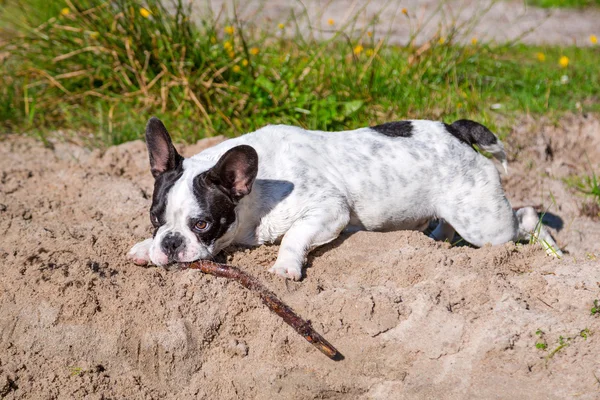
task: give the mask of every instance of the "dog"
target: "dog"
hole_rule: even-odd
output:
[[[460,120],[450,124],[425,120],[398,121],[355,130],[336,132],[312,131],[293,126],[271,125],[233,139],[229,139],[190,158],[184,159],[175,149],[168,131],[160,120],[153,116],[146,126],[146,139],[152,175],[155,179],[150,216],[154,231],[153,237],[136,244],[127,254],[134,263],[142,265],[151,263],[162,266],[172,262],[189,262],[201,259],[211,259],[230,244],[256,245],[281,241],[276,261],[269,271],[296,281],[302,277],[302,267],[310,251],[335,239],[345,229],[379,231],[404,230],[425,230],[432,219],[441,221],[430,235],[437,240],[451,240],[456,231],[466,242],[478,247],[527,240],[538,240],[549,254],[561,257],[562,253],[531,207],[513,210],[503,191],[498,170],[492,160],[479,153],[474,146],[494,156],[506,170],[507,161],[503,145],[491,131],[481,124],[468,120]]]

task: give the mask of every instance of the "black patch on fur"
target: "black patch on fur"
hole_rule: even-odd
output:
[[[232,148],[222,155],[214,167],[209,170],[206,178],[213,183],[236,203],[243,197],[250,194],[255,179],[258,171],[258,155],[253,147],[246,145],[240,145]]]
[[[236,220],[235,211],[236,203],[216,185],[208,178],[209,171],[200,174],[194,179],[193,186],[193,192],[200,209],[202,210],[202,215],[195,216],[188,221],[189,227],[203,244],[209,246],[219,238],[224,235],[230,226]],[[198,221],[207,221],[210,225],[206,231],[199,233],[194,231],[193,228]]]
[[[459,120],[450,125],[444,124],[449,133],[450,133],[461,141],[471,146],[475,145],[489,146],[497,143],[497,138],[488,128],[474,121],[463,119],[464,120]]]
[[[156,178],[161,174],[177,168],[183,161],[183,157],[179,155],[172,143],[171,137],[163,123],[157,117],[152,117],[148,122],[146,129],[146,143],[148,149],[152,175]]]
[[[200,174],[193,179],[193,193],[203,215],[192,216],[188,222],[190,228],[202,243],[206,245],[211,245],[219,238],[224,235],[236,219],[235,208],[241,198],[250,194],[258,171],[258,155],[252,146],[240,145],[228,150],[211,169]],[[196,232],[193,228],[198,221],[206,221],[211,225],[203,232]]]
[[[155,236],[158,228],[165,223],[165,218],[164,214],[166,209],[167,195],[169,191],[175,183],[183,174],[183,158],[176,150],[172,143],[171,137],[163,123],[157,117],[152,117],[148,122],[146,129],[146,142],[150,161],[151,171],[155,179],[155,182],[150,211],[151,222],[155,229],[153,236]]]
[[[165,172],[156,177],[154,187],[152,198],[152,204],[150,210],[150,214],[151,222],[155,229],[153,236],[155,236],[157,229],[165,223],[165,213],[168,193],[175,183],[183,174],[183,164],[179,163],[176,168]]]
[[[161,246],[164,253],[168,256],[171,261],[175,261],[176,260],[175,256],[177,253],[185,243],[185,239],[180,233],[174,232],[176,233],[170,233],[165,236],[162,241]]]
[[[384,123],[370,128],[381,134],[385,135],[389,137],[401,137],[408,138],[412,136],[413,127],[411,121],[398,121],[394,122]]]

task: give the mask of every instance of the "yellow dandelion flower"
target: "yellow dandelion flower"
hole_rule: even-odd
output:
[[[361,46],[360,44],[355,47],[354,47],[353,51],[355,55],[360,55],[360,54],[363,50],[364,49],[362,45]]]
[[[546,60],[545,54],[540,52],[539,51],[536,55],[536,56],[538,60],[538,61],[543,62]]]
[[[279,23],[278,26],[279,29],[282,30],[284,29],[285,25],[283,23]]]
[[[90,38],[93,39],[97,39],[99,37],[99,33],[97,32],[93,32],[90,34]]]
[[[589,36],[589,39],[592,44],[596,44],[598,43],[598,39],[596,35],[593,34]]]
[[[372,37],[373,33],[370,31],[367,32],[368,37]]]
[[[335,21],[334,20],[330,18],[330,19],[327,20],[328,25],[334,25],[335,23]]]
[[[233,58],[231,59],[235,58],[235,53],[234,51],[230,51],[228,54],[230,58]]]
[[[245,58],[242,62],[242,64],[244,67],[248,65],[248,60],[246,59]]]
[[[477,45],[478,41],[479,40],[475,37],[474,36],[471,40],[472,45]]]
[[[224,28],[224,32],[229,35],[233,35],[234,31],[235,33],[235,28],[232,26],[227,26]]]
[[[559,60],[559,64],[562,68],[566,68],[569,64],[569,58],[566,56],[561,56]]]
[[[139,9],[140,14],[143,18],[147,18],[153,13],[147,9],[142,7],[142,8]]]
[[[231,42],[227,41],[223,44],[224,49],[229,51],[232,50],[233,46]]]
[[[66,7],[64,8],[60,11],[60,14],[64,16],[71,14],[70,13],[70,9]]]
[[[236,66],[233,66],[232,70],[234,73],[238,73],[242,70],[241,69],[239,65],[234,65]]]
[[[439,38],[438,42],[441,46],[442,45],[446,42],[446,38],[442,36],[442,37]]]
[[[402,8],[401,13],[407,16],[408,16],[408,10],[406,8]]]
[[[260,51],[259,48],[255,47],[251,47],[253,48],[249,49],[249,53],[253,55],[257,55]]]
[[[371,57],[374,53],[373,49],[368,49],[366,50],[365,51],[365,55],[369,57]]]

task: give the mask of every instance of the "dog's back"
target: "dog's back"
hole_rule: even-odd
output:
[[[489,192],[490,200],[503,202],[502,209],[510,209],[501,188],[497,170],[491,161],[476,152],[470,145],[476,144],[484,148],[504,149],[488,129],[469,135],[469,129],[481,129],[479,124],[469,126],[463,121],[450,125],[432,121],[403,121],[349,131],[335,132],[309,131],[294,126],[272,125],[235,139],[229,140],[194,157],[216,159],[229,149],[240,144],[247,144],[255,148],[259,155],[259,170],[255,187],[254,201],[272,204],[268,213],[262,217],[262,223],[270,225],[269,220],[278,221],[279,229],[270,229],[258,242],[272,241],[290,228],[280,221],[294,221],[321,204],[336,203],[336,207],[347,207],[350,212],[350,225],[370,230],[420,229],[430,220],[442,216],[448,204],[462,204],[472,193]],[[273,198],[273,182],[290,182],[291,192],[281,189],[281,199]],[[485,207],[499,207],[496,203]]]

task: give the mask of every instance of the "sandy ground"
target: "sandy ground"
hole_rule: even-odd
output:
[[[438,33],[445,37],[457,27],[460,33],[456,40],[469,44],[474,37],[481,41],[493,41],[501,43],[517,40],[529,44],[543,44],[589,46],[593,44],[589,40],[591,33],[600,36],[600,9],[594,8],[581,10],[569,9],[544,9],[527,6],[527,2],[522,0],[398,0],[325,0],[279,1],[248,0],[238,3],[237,14],[240,19],[260,26],[286,23],[288,33],[292,34],[291,14],[298,21],[304,34],[322,38],[330,37],[333,30],[342,29],[354,36],[363,36],[367,30],[375,32],[374,38],[388,37],[388,43],[406,45],[412,36],[416,37],[416,43],[423,43]],[[206,15],[209,8],[217,15],[233,17],[233,0],[208,0],[194,3],[198,16]],[[327,24],[330,19],[334,21],[333,25]],[[402,14],[402,9],[406,9],[407,15]],[[356,21],[351,20],[356,16]]]
[[[150,234],[148,211],[152,186],[144,143],[137,141],[99,151],[56,141],[52,150],[29,138],[7,136],[0,143],[0,397],[11,399],[31,398],[154,399],[164,398],[357,399],[495,398],[500,399],[595,399],[600,398],[600,319],[589,314],[594,300],[599,298],[600,222],[579,214],[584,199],[562,184],[561,178],[584,171],[582,156],[586,151],[597,172],[600,168],[600,121],[597,117],[569,116],[555,124],[542,120],[521,120],[506,142],[511,156],[511,174],[504,182],[513,205],[549,206],[550,191],[557,201],[548,218],[559,244],[569,253],[562,261],[547,257],[538,245],[507,245],[477,249],[437,243],[418,232],[373,233],[361,232],[344,236],[313,254],[303,282],[287,282],[265,272],[276,256],[277,245],[253,249],[229,248],[223,258],[255,275],[307,319],[344,354],[345,360],[333,362],[323,356],[263,306],[255,296],[234,283],[192,271],[134,266],[124,258],[129,247]],[[187,156],[221,139],[216,138],[181,148]],[[535,348],[540,340],[548,344],[546,352]],[[561,335],[566,346],[559,349]]]

